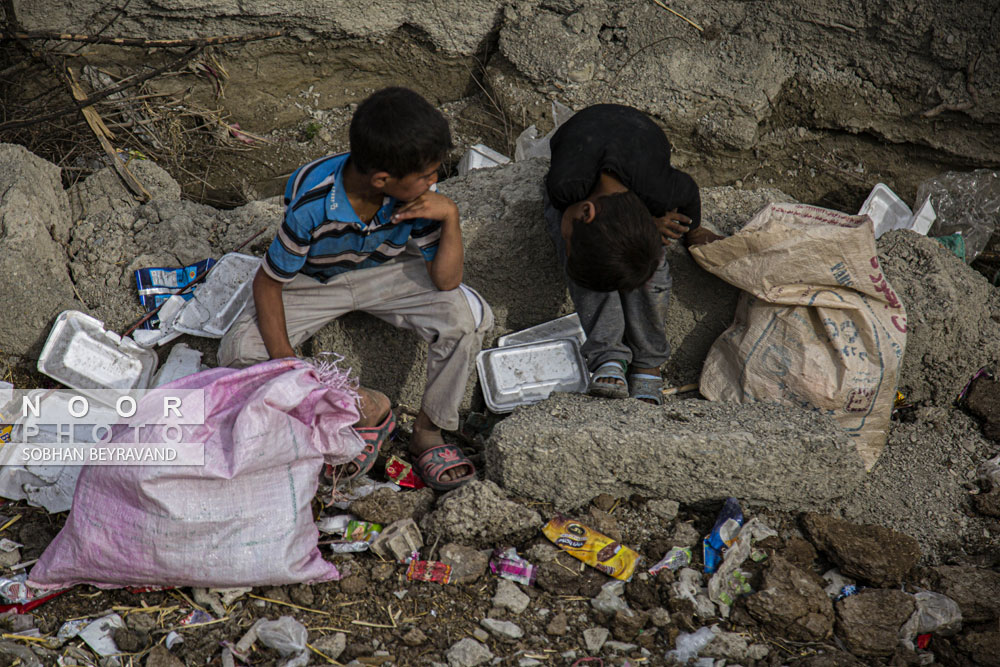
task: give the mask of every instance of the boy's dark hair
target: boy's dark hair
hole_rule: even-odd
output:
[[[575,282],[586,289],[603,292],[626,291],[638,288],[648,282],[663,258],[662,240],[652,216],[637,195],[630,191],[600,197],[595,201],[596,215],[590,223],[575,222],[573,228],[566,268],[568,276]]]
[[[351,160],[358,171],[366,174],[375,171],[385,171],[397,178],[425,170],[431,164],[442,161],[452,146],[447,119],[417,92],[401,87],[390,87],[375,92],[359,105],[352,118],[349,131]]]

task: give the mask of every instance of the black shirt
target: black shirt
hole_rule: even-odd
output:
[[[560,211],[586,198],[594,188],[602,171],[609,172],[640,198],[655,218],[675,209],[692,219],[691,230],[700,225],[701,205],[699,188],[690,175],[675,169],[670,164],[670,143],[661,129],[647,116],[634,108],[612,104],[602,104],[589,107],[578,112],[557,130],[551,139],[551,166],[546,178],[547,191],[551,204]]]

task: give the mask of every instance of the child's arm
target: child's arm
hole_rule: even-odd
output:
[[[282,296],[283,283],[273,279],[261,267],[255,275],[252,286],[255,307],[257,312],[258,326],[262,339],[271,359],[294,357],[295,353],[288,338]]]
[[[420,197],[402,207],[394,216],[395,220],[422,218],[441,221],[441,229],[437,249],[433,260],[427,262],[428,273],[435,286],[440,290],[445,291],[457,288],[462,281],[464,257],[458,208],[451,199],[435,192],[426,192]]]

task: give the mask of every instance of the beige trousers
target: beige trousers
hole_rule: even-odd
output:
[[[469,376],[484,335],[493,325],[494,319],[490,307],[478,293],[465,286],[449,291],[440,291],[432,284],[422,257],[408,254],[377,267],[345,272],[325,284],[299,273],[282,291],[288,337],[293,347],[299,345],[332,320],[351,311],[366,312],[397,327],[413,330],[428,343],[427,381],[421,407],[435,425],[448,430],[456,430],[459,425],[458,409],[464,396]],[[267,360],[269,356],[260,334],[254,305],[252,300],[221,341],[218,353],[219,365],[239,368]]]

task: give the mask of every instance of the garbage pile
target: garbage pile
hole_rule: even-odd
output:
[[[902,212],[883,186],[865,206],[899,214],[865,258],[873,291],[862,303],[884,305],[870,331],[884,332],[896,315],[906,342],[880,337],[886,348],[856,346],[870,359],[882,353],[898,362],[874,397],[846,390],[843,410],[877,404],[879,443],[864,454],[835,415],[815,415],[800,406],[691,400],[690,377],[679,377],[663,409],[632,401],[610,404],[576,394],[585,384],[578,319],[565,313],[565,294],[555,281],[539,281],[537,295],[516,294],[498,302],[499,327],[477,364],[483,387],[456,438],[487,477],[437,498],[411,471],[405,438],[411,419],[400,378],[397,399],[402,437],[386,446],[374,472],[339,487],[319,475],[323,467],[350,460],[360,445],[351,433],[353,393],[344,375],[300,361],[272,362],[244,371],[212,368],[212,345],[244,305],[257,258],[206,246],[174,263],[144,252],[124,265],[132,307],[107,320],[61,303],[50,329],[39,333],[39,371],[101,404],[101,391],[191,386],[211,396],[208,426],[179,425],[205,452],[203,465],[171,468],[32,464],[4,466],[0,480],[0,594],[6,598],[0,653],[24,664],[330,663],[479,665],[498,660],[511,664],[782,664],[878,662],[989,664],[999,652],[1000,583],[995,546],[1000,503],[995,365],[1000,358],[1000,298],[993,287],[935,240],[911,232],[928,226],[930,207]],[[530,160],[509,164],[481,149],[469,158],[470,174],[452,186],[470,202],[469,264],[514,274],[521,269],[488,261],[488,252],[538,239],[496,219],[527,220],[540,198],[534,183],[517,183],[540,170]],[[99,212],[60,227],[81,263],[113,234],[116,248],[148,248],[147,229],[178,224],[185,206],[157,201],[135,209]],[[722,282],[698,281],[677,307],[693,319]],[[247,237],[254,215],[248,208],[219,234],[228,251]],[[305,416],[293,391],[328,393],[329,409]],[[732,311],[672,334],[684,339],[730,326]],[[79,266],[80,301],[101,290],[123,299],[123,283],[96,287]],[[26,419],[0,432],[8,440],[48,422]],[[121,314],[141,309],[157,327],[125,326]],[[517,368],[525,349],[544,352],[545,364]],[[827,212],[847,229],[867,229],[865,219]],[[832,269],[832,281],[847,287],[859,270]],[[789,203],[781,214],[816,214],[817,209]],[[687,276],[694,262],[677,254],[678,275]],[[238,413],[266,414],[249,429]],[[718,297],[735,308],[735,288]],[[504,198],[482,193],[508,187]]]

